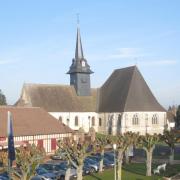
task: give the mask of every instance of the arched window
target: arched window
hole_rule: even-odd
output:
[[[95,126],[95,117],[93,115],[92,120],[92,126]]]
[[[132,124],[134,125],[138,125],[139,123],[139,121],[138,114],[134,114],[132,120]]]
[[[158,118],[157,114],[153,114],[152,119],[152,124],[158,124]]]
[[[78,116],[75,116],[75,126],[78,126],[79,122],[78,121]]]
[[[62,122],[62,116],[59,116],[59,122],[63,123]]]
[[[118,117],[118,124],[117,122],[119,128],[120,126],[121,128],[121,114],[119,114]]]
[[[99,126],[102,126],[102,120],[103,119],[99,118]]]

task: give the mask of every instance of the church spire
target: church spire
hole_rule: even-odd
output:
[[[82,42],[81,41],[80,30],[78,26],[77,31],[76,46],[75,55],[75,59],[78,60],[84,59],[83,53]]]
[[[78,26],[77,29],[77,36],[76,41],[75,56],[72,60],[72,63],[67,74],[70,74],[70,85],[73,85],[75,89],[78,96],[89,96],[91,95],[90,78],[90,74],[94,73],[91,71],[90,67],[88,64],[86,59],[84,58],[82,45],[81,41],[80,30]],[[79,19],[78,20],[79,22]]]

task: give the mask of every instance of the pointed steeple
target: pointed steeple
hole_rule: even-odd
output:
[[[76,61],[77,60],[84,59],[83,53],[82,42],[81,41],[80,30],[78,26],[77,31],[76,45],[75,56]]]
[[[78,96],[90,96],[91,94],[90,78],[90,74],[92,74],[93,73],[90,68],[90,67],[87,62],[87,61],[84,57],[82,45],[80,33],[80,29],[78,26],[77,31],[76,43],[75,54],[75,58],[72,59],[72,63],[67,74],[70,74],[70,85],[73,85],[75,89]]]
[[[75,58],[73,58],[72,63],[68,72],[67,73],[67,74],[78,73],[78,72],[81,73],[91,74],[94,72],[92,71],[91,71],[90,67],[87,62],[87,61],[84,57],[82,45],[80,32],[80,28],[78,26],[77,28],[77,32],[76,43],[75,54]]]

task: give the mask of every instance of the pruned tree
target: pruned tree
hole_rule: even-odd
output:
[[[146,153],[146,176],[151,176],[151,171],[152,161],[152,157],[153,151],[155,147],[155,143],[156,144],[158,143],[160,138],[159,135],[156,134],[152,135],[151,135],[147,133],[148,134],[139,136],[138,145],[140,147],[144,149]]]
[[[176,130],[171,129],[170,131],[166,130],[164,131],[163,135],[160,135],[161,139],[162,140],[170,147],[170,151],[169,162],[171,164],[173,164],[174,160],[174,154],[175,144],[180,140],[180,136],[176,131]]]
[[[6,98],[6,97],[3,93],[1,89],[0,90],[0,105],[7,105]]]
[[[109,143],[109,135],[102,134],[98,133],[96,133],[96,142],[95,151],[96,151],[100,152],[101,156],[99,171],[102,172],[103,170],[103,164],[104,154],[105,148]]]
[[[0,162],[1,162],[4,169],[6,169],[8,165],[8,155],[7,151],[0,151]]]
[[[128,142],[129,144],[125,152],[125,163],[128,164],[129,164],[129,152],[130,148],[133,148],[133,146],[136,146],[138,142],[139,137],[139,133],[140,132],[136,133],[130,131],[124,134],[129,137],[128,139],[129,141]]]
[[[0,161],[2,164],[2,170],[8,172],[10,170],[8,166],[8,152],[6,151],[0,151]],[[11,169],[11,178],[14,180],[18,179],[17,178],[13,173],[13,169]]]
[[[110,138],[111,144],[116,144],[118,154],[117,161],[117,180],[121,180],[122,178],[122,169],[123,155],[126,150],[128,147],[130,145],[134,143],[133,140],[132,136],[134,135],[134,137],[138,136],[138,134],[130,132],[125,132],[127,133],[116,135],[118,136],[111,136]]]
[[[35,171],[38,165],[44,160],[45,156],[45,152],[43,148],[40,148],[33,144],[32,145],[28,144],[27,145],[26,147],[22,146],[16,149],[16,163],[17,165],[20,169],[22,174],[19,174],[17,171],[16,173],[19,177],[22,180],[27,180],[31,179],[31,177],[35,175]]]
[[[63,139],[65,140],[59,140],[57,144],[59,148],[59,151],[64,151],[66,153],[66,157],[69,162],[77,169],[77,180],[82,180],[83,169],[84,159],[91,153],[86,151],[91,144],[91,142],[83,141],[78,141],[67,139]]]

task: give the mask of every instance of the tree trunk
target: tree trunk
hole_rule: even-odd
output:
[[[122,162],[123,156],[123,152],[124,151],[120,150],[118,152],[118,163],[117,172],[118,170],[117,175],[117,180],[121,180],[122,178]],[[115,167],[116,169],[116,166]]]
[[[103,170],[103,166],[104,154],[104,150],[102,150],[101,155],[100,165],[99,170],[101,173]]]
[[[70,178],[70,170],[72,169],[68,168],[66,171],[65,176],[65,180],[69,180]]]
[[[152,148],[150,151],[146,150],[146,154],[147,158],[146,163],[146,176],[151,176],[151,172],[152,158]]]
[[[25,173],[23,173],[21,177],[21,180],[27,180],[28,178],[27,179],[27,174]]]
[[[82,180],[83,166],[84,165],[79,165],[77,169],[77,180]]]
[[[174,148],[171,148],[171,150],[169,158],[169,163],[172,165],[174,162]]]
[[[125,152],[125,163],[128,164],[129,164],[129,158],[128,147],[127,150]]]

